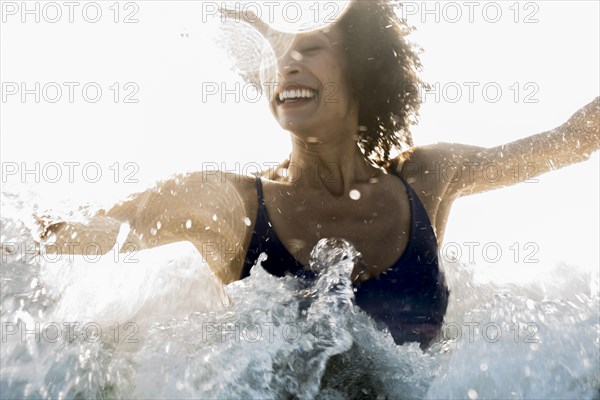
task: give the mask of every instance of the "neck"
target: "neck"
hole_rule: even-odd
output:
[[[316,189],[324,189],[331,194],[337,197],[347,196],[357,183],[367,181],[378,174],[378,169],[370,165],[361,152],[353,135],[342,135],[346,140],[336,138],[326,141],[305,140],[296,135],[292,135],[292,151],[288,171],[289,180],[299,186],[309,186]]]

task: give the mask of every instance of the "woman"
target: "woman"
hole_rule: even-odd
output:
[[[426,347],[440,330],[449,295],[439,266],[438,253],[452,203],[460,197],[510,185],[531,178],[532,165],[536,175],[586,159],[599,148],[599,98],[575,113],[566,123],[552,130],[491,149],[450,143],[413,147],[409,129],[410,124],[417,115],[420,101],[417,89],[421,83],[415,72],[420,66],[418,57],[404,39],[407,30],[386,1],[353,2],[340,21],[328,28],[296,35],[290,47],[277,58],[277,80],[269,97],[270,109],[281,127],[291,133],[292,154],[278,169],[253,178],[212,171],[182,175],[159,184],[153,189],[136,195],[93,218],[89,225],[46,223],[41,236],[57,233],[57,242],[72,242],[75,233],[79,243],[71,251],[82,250],[87,242],[98,242],[105,253],[113,246],[120,223],[128,223],[132,229],[122,250],[151,247],[184,240],[192,242],[224,285],[247,276],[262,251],[269,257],[261,265],[272,274],[283,275],[289,272],[299,274],[308,263],[309,252],[321,237],[342,237],[353,243],[363,256],[352,273],[357,304],[379,322],[388,326],[396,342],[417,341]],[[492,163],[500,175],[491,181],[483,169]],[[444,170],[443,179],[428,179],[428,171]]]

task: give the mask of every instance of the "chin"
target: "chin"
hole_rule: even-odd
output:
[[[287,131],[292,132],[298,136],[305,137],[314,136],[315,128],[313,124],[309,124],[304,121],[296,122],[298,121],[287,121],[284,123],[280,123],[280,125],[283,129]]]
[[[285,130],[290,131],[304,130],[309,129],[311,125],[306,119],[296,118],[289,119],[287,118],[278,118],[277,121],[281,128]]]

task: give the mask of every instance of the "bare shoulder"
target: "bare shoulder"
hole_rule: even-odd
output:
[[[480,147],[455,143],[442,143],[444,142],[415,147],[401,156],[402,162],[398,163],[396,172],[402,175],[413,188],[420,194],[428,194],[429,200],[424,197],[425,202],[436,198],[439,202],[453,201],[456,197],[455,191],[451,189],[452,184],[456,182],[456,178],[462,171],[473,155],[486,149]]]
[[[257,202],[256,189],[256,177],[252,176],[241,175],[229,172],[217,171],[197,171],[181,176],[180,181],[176,190],[185,192],[187,198],[193,197],[197,199],[202,199],[203,203],[199,204],[200,208],[208,209],[221,212],[225,218],[229,215],[241,212],[253,219],[250,211],[256,209]],[[231,207],[235,205],[238,210],[234,213]],[[166,186],[165,189],[170,190]]]
[[[397,166],[396,172],[401,175],[412,185],[423,186],[421,187],[431,189],[440,184],[442,180],[441,171],[447,164],[457,159],[457,152],[454,144],[446,143],[438,143],[423,146],[415,147],[404,153],[400,157],[400,161]]]
[[[219,171],[197,171],[175,177],[168,182],[168,186],[176,186],[179,191],[183,190],[188,191],[201,191],[205,192],[210,191],[215,195],[232,195],[237,197],[241,200],[253,198],[252,193],[256,191],[255,177],[236,174],[235,173]]]
[[[396,173],[402,176],[413,189],[424,206],[433,225],[438,239],[438,245],[442,243],[449,214],[453,203],[458,197],[458,193],[455,189],[457,175],[462,174],[463,165],[475,154],[484,149],[473,146],[451,143],[438,143],[416,147],[401,155],[397,164]]]
[[[451,143],[441,142],[438,143],[415,147],[408,152],[407,165],[424,163],[428,166],[432,166],[446,164],[455,163],[465,159],[471,155],[486,149],[482,147],[456,143]]]

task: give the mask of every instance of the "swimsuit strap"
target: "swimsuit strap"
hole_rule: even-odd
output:
[[[261,177],[256,174],[257,204],[257,209],[255,225],[242,270],[240,279],[249,276],[250,270],[254,265],[254,261],[262,251],[263,235],[269,231],[269,226],[270,224],[268,220],[264,204],[264,198]],[[254,257],[247,257],[250,252]]]
[[[405,252],[408,257],[410,253],[417,254],[420,261],[430,264],[438,264],[438,244],[434,229],[428,214],[423,204],[414,190],[403,177],[398,173],[394,173],[404,184],[407,190],[411,207],[412,219],[409,243]]]
[[[396,175],[403,183],[407,190],[409,194],[409,199],[412,204],[413,199],[415,198],[419,199],[416,197],[416,193],[414,190],[408,183],[400,174],[396,174]]]
[[[259,209],[264,207],[263,189],[262,185],[262,181],[259,175],[256,175],[256,182],[255,180],[257,192],[258,204]]]

